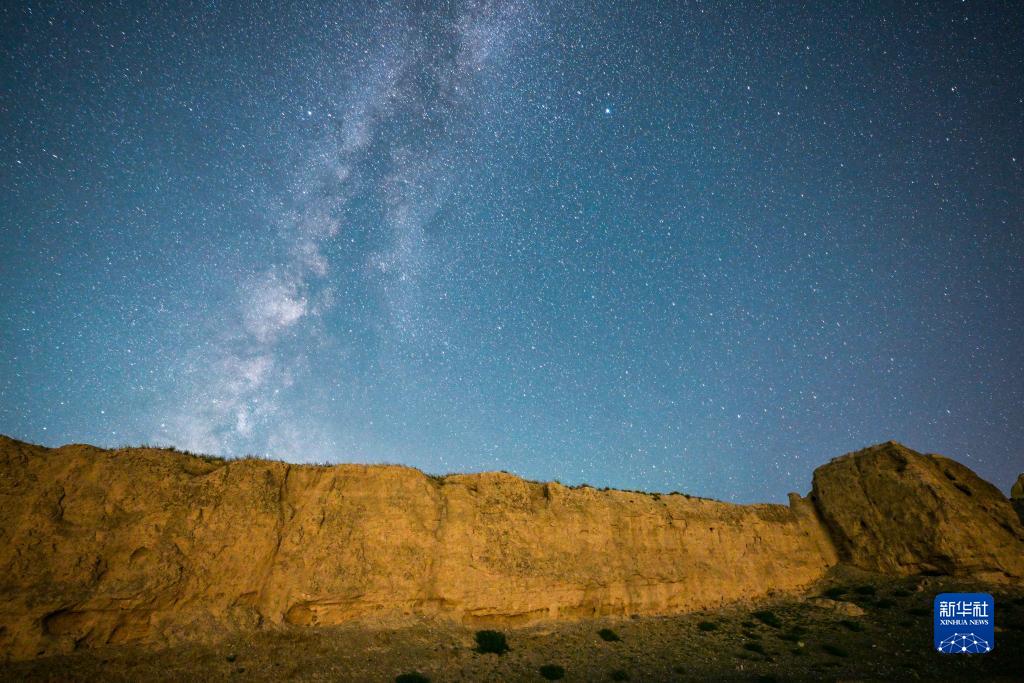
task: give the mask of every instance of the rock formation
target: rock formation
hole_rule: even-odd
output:
[[[996,488],[956,461],[937,455],[922,455],[893,441],[836,458],[814,472],[811,498],[828,528],[842,560],[860,568],[887,574],[936,574],[968,576],[982,580],[999,581],[1024,578],[1024,528],[1005,496]]]
[[[1011,489],[1010,500],[1017,512],[1020,519],[1024,524],[1024,473],[1022,473],[1013,485]]]
[[[0,657],[27,658],[98,644],[133,642],[165,644],[185,639],[213,639],[232,629],[335,624],[356,618],[390,622],[408,615],[435,615],[469,624],[517,625],[548,619],[679,612],[808,586],[842,558],[859,566],[888,572],[941,571],[1009,581],[1023,576],[1024,532],[1004,497],[961,465],[938,456],[924,456],[892,443],[840,458],[817,470],[811,500],[792,494],[789,505],[735,505],[676,494],[660,495],[531,482],[503,473],[430,477],[406,466],[310,466],[258,460],[226,461],[149,448],[105,450],[77,444],[51,450],[0,437]]]

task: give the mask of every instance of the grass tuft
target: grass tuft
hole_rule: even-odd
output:
[[[565,671],[562,666],[554,664],[546,664],[539,667],[539,672],[542,677],[547,680],[559,680],[563,679],[565,675]]]
[[[763,623],[774,628],[781,628],[782,624],[781,620],[777,616],[773,611],[763,610],[752,613],[752,616]]]
[[[427,677],[417,672],[411,672],[402,674],[395,677],[395,683],[430,683],[430,679]]]
[[[477,651],[484,654],[491,653],[501,655],[509,651],[507,640],[505,634],[499,631],[489,630],[481,630],[476,633],[475,637],[477,645]]]

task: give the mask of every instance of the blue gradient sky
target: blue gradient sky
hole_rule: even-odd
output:
[[[890,438],[957,458],[1004,489],[1024,466],[1024,8],[1020,3],[785,3],[599,3],[335,3],[315,10],[268,2],[245,10],[222,3],[6,3],[1,10],[0,432],[47,445],[161,443],[226,455],[258,453],[295,461],[396,461],[434,472],[505,469],[530,478],[691,493],[737,501],[782,500],[787,490],[807,491],[813,468],[836,455]]]

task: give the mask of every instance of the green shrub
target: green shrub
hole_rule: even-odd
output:
[[[851,631],[858,632],[863,630],[863,627],[861,623],[848,619],[844,619],[839,622],[842,626]]]
[[[764,648],[762,644],[758,642],[748,642],[743,645],[744,649],[763,655],[766,655]]]
[[[542,677],[547,680],[560,680],[564,678],[565,672],[564,668],[561,666],[553,664],[547,664],[539,667],[539,672]]]
[[[394,683],[430,683],[430,679],[427,677],[417,672],[411,672],[397,675]]]
[[[612,630],[607,628],[604,628],[598,631],[598,635],[605,641],[610,642],[616,642],[621,640],[617,633]]]
[[[927,616],[932,612],[929,609],[920,607],[915,607],[907,610],[907,614],[914,616]]]
[[[707,632],[713,631],[718,629],[718,625],[716,623],[708,621],[700,621],[697,626],[699,630]]]
[[[875,602],[875,607],[886,609],[894,607],[897,603],[893,600],[888,598],[881,598]]]
[[[848,657],[849,653],[841,647],[831,644],[826,643],[821,646],[822,651],[830,655],[838,657]]]
[[[505,634],[499,631],[487,630],[482,630],[477,632],[475,636],[477,645],[477,651],[481,653],[492,653],[500,655],[503,654],[509,650]]]
[[[859,595],[875,595],[877,591],[875,585],[862,585],[855,588],[854,591]]]
[[[839,586],[835,586],[828,589],[823,592],[823,596],[834,600],[839,598],[846,594],[847,590],[846,588]]]
[[[763,610],[752,613],[752,616],[765,624],[774,628],[779,628],[783,625],[781,621],[772,611]]]
[[[610,674],[610,679],[614,681],[629,681],[630,677],[626,671],[620,669],[618,670],[613,670]]]

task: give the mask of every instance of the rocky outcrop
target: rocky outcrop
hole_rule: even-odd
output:
[[[801,588],[821,578],[842,556],[859,566],[901,573],[932,570],[1019,578],[1021,528],[1006,521],[1008,505],[994,490],[957,463],[890,444],[839,459],[817,470],[813,502],[793,494],[788,505],[736,505],[677,494],[659,495],[531,482],[503,473],[431,477],[406,467],[347,465],[317,467],[258,460],[224,461],[156,449],[105,450],[79,445],[48,449],[0,437],[0,657],[26,658],[93,645],[129,642],[166,644],[185,639],[213,639],[233,629],[284,628],[335,624],[355,619],[392,623],[409,615],[434,615],[468,624],[505,625],[594,616],[674,613]],[[941,525],[933,534],[926,518]]]
[[[1024,576],[1024,529],[1009,502],[998,489],[955,461],[938,455],[923,455],[892,441],[835,459],[815,471],[811,497],[826,524],[843,560],[859,568],[890,574],[936,574],[968,576],[991,581],[1021,580]]]
[[[1024,472],[1018,478],[1011,488],[1010,497],[1011,502],[1018,514],[1020,519],[1024,524]]]

